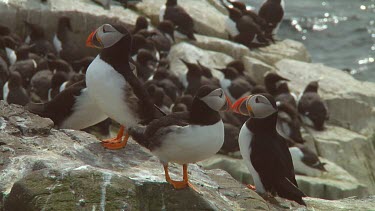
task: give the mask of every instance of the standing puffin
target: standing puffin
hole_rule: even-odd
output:
[[[192,104],[190,111],[173,113],[155,120],[150,123],[146,128],[131,128],[129,131],[130,135],[140,144],[148,149],[159,158],[164,167],[166,181],[173,185],[177,190],[191,185],[188,180],[187,167],[188,163],[194,163],[208,158],[218,152],[224,143],[224,125],[219,113],[219,111],[230,109],[230,101],[226,97],[222,89],[209,86],[202,86],[197,92]],[[169,177],[168,168],[168,162],[174,162],[183,165],[183,181],[174,181]]]
[[[257,192],[263,194],[267,192],[278,195],[281,197],[295,201],[300,204],[306,205],[302,198],[306,195],[299,190],[295,177],[294,169],[291,155],[286,142],[276,129],[276,125],[278,112],[275,100],[270,94],[257,94],[241,98],[232,107],[233,111],[250,117],[242,127],[240,132],[239,139],[240,152],[253,178]]]
[[[89,95],[103,112],[122,125],[116,138],[105,140],[101,143],[107,148],[112,149],[122,148],[127,144],[128,134],[126,134],[122,142],[122,137],[124,132],[125,126],[130,127],[137,125],[140,122],[145,123],[155,118],[157,114],[157,110],[145,88],[134,74],[135,67],[129,63],[131,52],[132,37],[130,33],[125,27],[118,25],[104,24],[90,34],[86,42],[86,46],[102,49],[100,53],[89,66],[86,72],[86,82]]]

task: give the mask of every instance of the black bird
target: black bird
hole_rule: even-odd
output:
[[[268,25],[266,28],[266,33],[271,35],[277,34],[278,29],[284,15],[284,4],[285,6],[284,0],[266,0],[259,10],[258,15],[265,20]]]
[[[80,43],[77,43],[71,26],[71,22],[70,18],[66,16],[63,16],[59,18],[59,19],[56,33],[53,39],[53,43],[56,50],[56,51],[61,58],[68,62],[71,62],[80,59],[84,57],[82,50],[83,45],[80,45]]]
[[[290,92],[287,82],[283,81],[276,83],[276,89],[277,95],[276,93],[275,100],[277,101],[284,102],[289,104],[296,108],[297,108],[296,98],[297,100],[297,98],[295,94]]]
[[[18,72],[11,71],[9,77],[8,81],[5,84],[3,88],[3,97],[6,102],[10,104],[15,104],[22,105],[22,106],[26,105],[29,101],[30,100],[28,94],[25,89],[22,85],[22,77],[20,73]]]
[[[26,39],[26,43],[29,44],[35,44],[35,47],[33,47],[32,52],[42,56],[49,54],[47,53],[51,53],[55,54],[56,52],[52,44],[48,40],[45,34],[44,30],[40,25],[31,23],[26,21],[24,21],[25,25],[29,32],[29,34]]]
[[[296,142],[301,144],[305,142],[305,141],[302,137],[300,130],[301,130],[301,123],[297,109],[292,105],[288,103],[284,102],[277,102],[278,112],[277,128],[279,133],[287,140],[289,146],[293,146]]]
[[[327,106],[325,102],[323,101],[318,93],[318,81],[313,81],[308,84],[298,102],[298,110],[301,115],[302,115],[304,123],[315,128],[317,130],[324,130],[324,122],[329,119],[328,107]]]
[[[189,39],[193,40],[197,40],[196,39],[194,35],[194,22],[191,16],[186,12],[184,8],[183,8],[177,4],[177,0],[167,0],[166,4],[162,6],[160,10],[159,21],[161,22],[165,20],[168,20],[174,23],[176,31],[185,36]]]
[[[159,52],[161,57],[166,57],[168,54],[175,40],[174,39],[174,26],[173,22],[167,20],[160,22],[157,28],[149,33],[153,34],[148,38],[151,39],[154,43],[156,48]]]
[[[62,84],[68,80],[68,74],[62,71],[57,71],[59,72],[54,73],[51,80],[51,87],[48,91],[48,100],[50,101],[59,93],[65,88],[61,88]]]
[[[28,87],[30,83],[30,81],[33,75],[37,72],[37,68],[38,66],[35,60],[33,59],[26,59],[28,60],[23,60],[15,62],[14,64],[9,67],[10,72],[11,71],[18,72],[21,74],[22,82],[24,87]]]
[[[289,79],[287,79],[281,76],[274,72],[268,72],[265,74],[264,81],[264,82],[267,92],[273,96],[276,96],[278,94],[277,91],[277,86],[276,86],[278,82],[283,81],[289,81]]]
[[[137,77],[140,79],[144,82],[150,79],[150,78],[154,73],[156,70],[157,66],[157,62],[158,62],[152,53],[147,50],[143,49],[141,49],[138,51],[136,63]]]
[[[30,92],[38,97],[40,101],[45,102],[49,100],[48,96],[48,92],[51,86],[51,81],[53,74],[50,70],[42,70],[44,71],[39,71],[33,75],[30,81]]]
[[[142,30],[146,30],[148,29],[148,25],[149,25],[146,17],[142,16],[139,16],[136,21],[135,27],[134,28],[132,32],[132,34],[136,34],[138,31]]]
[[[224,79],[220,81],[221,86],[225,91],[232,101],[236,100],[242,96],[247,92],[252,91],[253,87],[246,79],[246,78],[240,75],[237,70],[231,67],[227,67],[222,69],[217,69],[224,73],[225,78]]]
[[[300,204],[306,205],[302,198],[306,195],[299,190],[295,177],[294,169],[291,155],[286,142],[284,138],[277,132],[276,127],[278,112],[276,102],[272,96],[268,94],[258,94],[242,98],[233,105],[233,111],[250,117],[243,126],[240,131],[239,140],[240,152],[253,178],[257,192],[263,194],[267,193],[276,194],[281,197],[295,201]]]
[[[306,175],[311,176],[320,176],[313,170],[318,170],[320,174],[320,172],[325,172],[327,171],[324,166],[327,164],[325,163],[320,161],[319,157],[312,151],[306,146],[301,144],[297,144],[289,148],[292,158],[294,167],[296,174]]]

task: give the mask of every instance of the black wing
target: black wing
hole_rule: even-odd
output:
[[[169,20],[173,22],[175,24],[176,28],[176,30],[180,31],[181,33],[189,35],[189,34],[193,34],[194,30],[194,22],[190,15],[181,7],[179,6],[175,6],[171,7],[167,7],[165,11],[164,18],[165,20]]]

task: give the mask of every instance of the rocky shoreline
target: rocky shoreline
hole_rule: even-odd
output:
[[[104,205],[107,210],[118,209],[128,210],[159,209],[188,209],[228,210],[253,210],[258,209],[265,210],[296,209],[300,208],[297,204],[277,199],[284,207],[280,207],[265,201],[254,192],[247,189],[223,171],[219,170],[204,171],[196,165],[191,165],[193,184],[200,184],[201,196],[189,190],[175,191],[164,181],[162,169],[158,161],[147,152],[134,143],[129,144],[125,150],[111,151],[102,149],[94,137],[83,132],[52,129],[53,125],[51,121],[28,113],[18,106],[9,106],[1,101],[0,134],[0,150],[2,154],[0,158],[0,190],[4,199],[0,204],[0,210],[15,206],[39,210],[59,206],[59,210],[99,208]],[[318,199],[306,198],[307,205],[316,210],[338,210],[340,206],[344,209],[352,210],[356,204],[364,209],[375,207],[375,200],[369,195],[375,195],[375,164],[372,160],[375,153],[373,136],[375,125],[375,83],[357,81],[345,72],[319,64],[312,63],[309,53],[301,43],[291,40],[284,40],[270,46],[251,51],[244,46],[225,40],[226,36],[224,25],[225,10],[213,0],[196,0],[189,2],[181,1],[181,5],[191,13],[196,23],[197,42],[181,41],[172,47],[169,58],[172,70],[183,70],[179,57],[194,62],[198,59],[202,64],[212,68],[222,67],[234,59],[242,59],[249,74],[254,77],[257,83],[263,84],[263,75],[268,71],[276,71],[281,75],[291,80],[290,88],[298,94],[311,80],[319,80],[320,88],[319,93],[328,105],[330,113],[327,129],[321,133],[305,127],[304,136],[312,150],[329,161],[328,173],[318,177],[298,176],[297,180],[303,191],[309,196],[328,199],[340,199],[352,196],[366,197],[365,201],[350,199],[340,200],[333,203]],[[106,10],[88,0],[72,1],[49,0],[44,5],[37,0],[17,0],[15,1],[0,1],[0,12],[7,18],[0,21],[19,33],[24,34],[22,20],[40,23],[52,35],[56,28],[55,24],[59,16],[66,15],[71,17],[76,36],[77,43],[82,43],[82,51],[93,53],[84,47],[84,41],[90,31],[105,22],[113,23],[118,22],[132,26],[139,14],[149,18],[152,24],[157,24],[159,8],[165,0],[144,0],[136,6],[136,12],[119,6],[112,6],[111,10]],[[208,169],[222,168],[241,182],[249,182],[249,175],[240,160],[222,156],[217,156],[199,164]],[[179,170],[177,166],[171,168],[173,173],[178,174]]]

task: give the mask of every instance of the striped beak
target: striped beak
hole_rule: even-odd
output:
[[[247,101],[250,99],[251,95],[250,96],[244,97],[243,97],[239,99],[234,103],[232,107],[232,111],[239,114],[247,116],[253,116],[252,113],[253,115],[252,109],[250,105],[248,105]]]
[[[96,48],[102,49],[103,47],[103,45],[100,39],[101,38],[98,38],[97,34],[97,30],[96,30],[92,32],[88,37],[86,41],[86,45],[87,47]]]
[[[220,111],[226,111],[224,112],[229,111],[230,111],[232,107],[232,104],[230,100],[227,96],[225,96],[226,98],[226,102],[222,108],[221,107]]]

